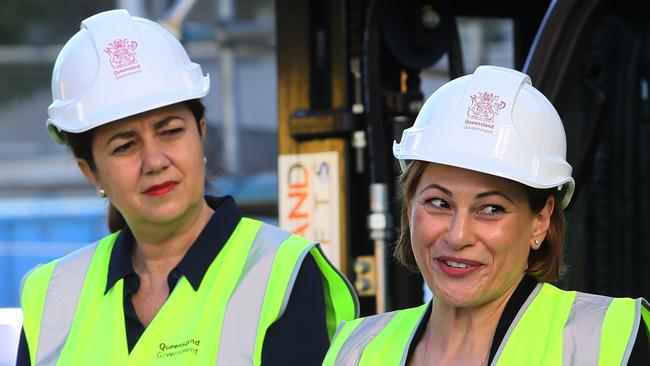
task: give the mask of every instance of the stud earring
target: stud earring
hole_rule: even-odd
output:
[[[538,240],[534,240],[535,247],[538,248],[540,245],[540,241]]]
[[[97,191],[99,197],[102,198],[106,198],[107,196],[106,192],[102,188],[98,188]]]
[[[204,156],[203,159],[204,164],[207,164],[207,157]]]

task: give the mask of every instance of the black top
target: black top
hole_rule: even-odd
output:
[[[488,364],[491,364],[506,333],[510,325],[521,308],[538,283],[534,278],[525,275],[506,304],[506,305],[498,323],[491,346]],[[636,340],[629,360],[628,365],[650,365],[650,353],[648,339],[648,333],[646,329],[645,323],[641,321]],[[424,321],[421,321],[411,342],[407,357],[407,362],[412,358],[415,348],[424,334],[425,329],[432,310],[431,304],[423,316]]]
[[[269,327],[265,336],[262,353],[262,365],[286,365],[290,364],[313,365],[320,365],[329,346],[329,339],[326,325],[325,302],[321,274],[312,256],[308,255],[304,259],[295,282],[285,311],[281,318]],[[167,280],[171,294],[180,276],[185,276],[194,289],[198,290],[204,275],[235,229],[242,216],[233,199],[229,197],[206,197],[207,204],[215,211],[208,223],[180,262],[169,274]],[[133,269],[131,257],[135,239],[127,226],[117,237],[111,254],[107,279],[106,293],[121,279],[124,279],[124,308],[127,342],[130,353],[145,329],[136,314],[131,298],[139,289],[140,279]],[[28,346],[23,332],[20,339],[17,366],[30,365]]]

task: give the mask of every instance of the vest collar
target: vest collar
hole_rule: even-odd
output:
[[[538,283],[534,278],[524,274],[524,276],[508,301],[497,325],[490,352],[489,359],[489,364],[493,360],[504,337],[508,329],[515,318],[519,310],[524,304],[537,285]],[[432,309],[432,305],[429,305],[419,324],[414,336],[410,342],[407,356],[407,360],[411,358],[420,339],[423,337],[427,322],[430,317]]]
[[[206,196],[206,202],[213,209],[214,213],[194,243],[170,275],[175,274],[179,277],[184,274],[194,289],[197,290],[209,266],[217,256],[237,226],[242,217],[242,214],[231,196],[219,197]],[[135,241],[130,230],[127,225],[118,235],[112,249],[109,264],[105,294],[120,280],[131,274],[135,274],[131,259],[131,255]],[[178,278],[167,280],[175,285]]]

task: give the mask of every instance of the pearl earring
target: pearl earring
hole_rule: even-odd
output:
[[[107,196],[106,192],[102,188],[98,188],[97,190],[98,196],[102,198],[106,198]]]

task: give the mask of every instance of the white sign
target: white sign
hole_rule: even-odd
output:
[[[20,335],[23,319],[21,308],[0,308],[0,366],[7,366],[15,364]]]
[[[334,152],[314,153],[290,155],[280,155],[278,165],[279,193],[279,223],[282,228],[289,230],[308,239],[319,242],[329,260],[339,269],[340,265],[339,190],[339,177],[338,154]]]

